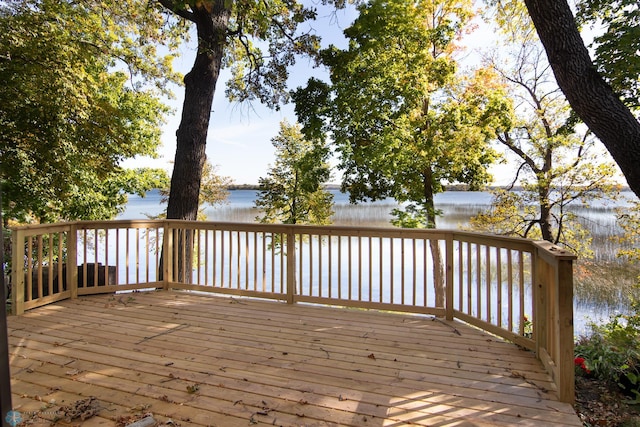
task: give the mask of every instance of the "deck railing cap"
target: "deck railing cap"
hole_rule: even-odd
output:
[[[543,241],[534,241],[533,243],[537,248],[542,250],[548,254],[559,260],[576,260],[577,256],[570,251],[566,249],[556,245],[550,242],[542,240]]]

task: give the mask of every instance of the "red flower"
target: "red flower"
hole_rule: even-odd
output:
[[[579,367],[587,374],[591,374],[591,371],[587,368],[585,363],[585,359],[581,357],[576,357],[574,360],[574,364]]]

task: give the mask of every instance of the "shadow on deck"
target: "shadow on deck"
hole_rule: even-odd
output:
[[[26,419],[51,419],[63,415],[59,408],[93,395],[97,414],[82,421],[81,426],[116,425],[151,412],[157,421],[171,420],[179,426],[395,426],[410,425],[433,426],[581,426],[572,406],[558,401],[552,380],[532,353],[458,321],[447,322],[430,316],[398,314],[247,299],[215,297],[185,292],[160,291],[83,297],[58,302],[9,318],[10,359],[14,408]]]

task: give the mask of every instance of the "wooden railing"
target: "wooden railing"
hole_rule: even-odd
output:
[[[79,222],[21,227],[12,230],[12,307],[15,314],[62,299],[93,294],[159,288],[188,290],[275,299],[290,303],[301,302],[398,311],[442,316],[448,320],[460,319],[535,352],[556,383],[560,400],[572,402],[574,397],[572,275],[573,256],[549,243],[456,231],[361,227],[269,225],[250,223],[220,223],[165,220],[147,221]]]

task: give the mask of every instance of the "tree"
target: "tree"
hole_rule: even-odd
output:
[[[517,6],[510,9],[502,8],[497,11],[496,20],[504,34],[506,42],[501,45],[491,63],[508,87],[516,109],[510,128],[499,131],[497,139],[520,163],[512,185],[519,181],[523,191],[498,190],[494,194],[494,207],[471,219],[474,228],[496,233],[544,240],[563,245],[584,256],[590,254],[590,237],[571,208],[577,203],[587,204],[596,199],[614,195],[617,188],[614,181],[615,169],[613,164],[603,159],[597,141],[588,129],[576,118],[554,80],[543,51],[524,9]],[[501,65],[501,59],[506,59],[507,66]]]
[[[327,146],[318,140],[307,140],[302,133],[299,125],[289,125],[286,121],[280,123],[280,130],[278,135],[271,140],[276,150],[276,162],[269,170],[267,176],[259,179],[260,190],[255,205],[264,213],[257,219],[263,223],[308,224],[317,224],[322,225],[331,223],[333,200],[333,195],[321,186],[330,179],[330,168],[328,161],[330,153]]]
[[[297,34],[297,28],[300,23],[315,17],[315,11],[294,1],[280,0],[267,0],[258,2],[214,0],[210,1],[158,0],[160,4],[180,18],[194,25],[197,36],[197,51],[193,69],[184,77],[185,91],[181,122],[177,131],[177,146],[167,212],[168,219],[195,219],[198,211],[198,200],[203,167],[205,160],[205,148],[213,98],[217,81],[223,66],[232,66],[232,78],[227,89],[229,99],[240,101],[257,99],[271,107],[276,107],[286,96],[287,67],[294,62],[296,54],[313,53],[318,49],[318,38],[308,34]],[[268,53],[263,53],[260,46],[265,47]]]
[[[158,90],[145,84],[145,78],[160,84],[172,75],[166,63],[140,48],[131,40],[125,42],[118,38],[119,25],[92,2],[39,1],[22,0],[5,2],[0,7],[0,92],[0,160],[2,167],[0,172],[5,198],[5,221],[38,222],[79,219],[105,219],[115,217],[126,201],[126,193],[141,193],[162,184],[166,178],[164,170],[124,170],[120,165],[123,159],[140,155],[154,155],[159,140],[162,118],[167,109],[161,102]],[[114,59],[126,57],[132,64]],[[127,73],[121,65],[127,65]]]
[[[479,71],[473,77],[462,78],[457,74],[454,56],[456,38],[465,31],[472,15],[471,1],[440,1],[426,0],[417,2],[372,0],[358,7],[360,15],[345,33],[349,40],[349,47],[346,51],[332,47],[322,53],[323,61],[330,69],[331,85],[311,79],[306,88],[295,91],[296,112],[307,136],[330,134],[340,155],[340,168],[344,171],[342,189],[349,192],[352,202],[369,199],[395,198],[404,207],[394,211],[394,225],[431,228],[436,226],[435,194],[443,190],[443,182],[460,182],[478,186],[490,179],[485,167],[495,158],[487,143],[502,117],[501,112],[506,107],[499,87],[493,84],[490,73]],[[437,242],[432,242],[431,252],[434,259],[437,305],[444,302],[442,262]]]
[[[559,86],[576,113],[607,148],[623,172],[631,189],[640,197],[640,122],[620,98],[623,94],[615,90],[598,72],[580,35],[572,12],[566,0],[525,0],[528,11],[544,46],[551,66]],[[630,28],[637,32],[637,2],[634,21],[630,21]],[[609,1],[602,4],[620,5],[624,2]],[[618,10],[623,13],[627,8],[623,7]],[[632,7],[634,3],[623,3]],[[634,56],[636,52],[627,52]],[[603,60],[600,65],[607,65]]]

